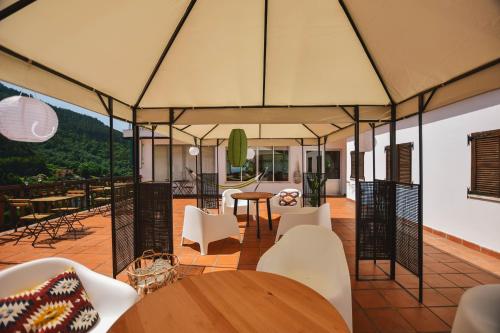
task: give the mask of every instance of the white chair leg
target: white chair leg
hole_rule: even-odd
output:
[[[208,243],[199,243],[200,247],[200,251],[203,256],[207,254],[208,252]]]
[[[183,246],[183,242],[184,238],[182,235],[181,238],[180,245]]]

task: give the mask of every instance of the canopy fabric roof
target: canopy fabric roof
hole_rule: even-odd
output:
[[[359,104],[361,118],[370,121],[389,119],[391,104],[397,104],[397,117],[401,118],[417,112],[415,95],[425,93],[426,111],[485,92],[500,88],[500,4],[497,0],[455,1],[388,0],[376,1],[350,0],[154,0],[144,1],[122,0],[25,1],[4,1],[0,8],[0,79],[105,114],[105,110],[96,93],[114,98],[114,116],[131,122],[135,107],[138,123],[168,122],[168,108],[174,108],[176,121],[175,137],[180,140],[226,138],[231,127],[246,127],[249,138],[311,138],[330,136],[334,139],[352,134],[352,107]],[[157,129],[168,135],[168,126],[160,125]]]

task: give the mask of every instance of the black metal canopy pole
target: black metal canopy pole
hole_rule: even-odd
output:
[[[115,203],[114,172],[114,164],[113,129],[113,99],[110,97],[108,97],[108,112],[110,121],[109,122],[109,150],[110,160],[109,164],[111,196],[111,216],[112,228],[113,232],[111,233],[112,237],[112,248],[113,258],[116,251],[116,233],[113,231],[116,229],[115,214]],[[117,267],[116,262],[117,261],[113,260],[113,277],[116,277],[117,273]]]
[[[376,207],[375,200],[376,202],[375,191],[376,168],[376,164],[375,145],[376,147],[375,138],[375,125],[374,123],[370,123],[370,124],[372,131],[372,174],[374,194],[373,201],[374,199],[374,207]],[[377,255],[377,239],[378,235],[376,221],[375,215],[373,216],[374,220],[374,231],[373,244],[374,242],[373,248],[374,262],[376,265]]]
[[[218,157],[219,151],[219,139],[217,139],[216,142],[215,155],[216,153],[216,163],[217,187],[217,207],[218,213],[220,208],[219,205],[218,189],[219,179],[219,155]]]
[[[419,195],[418,199],[419,203],[418,208],[418,260],[419,282],[419,302],[422,303],[423,299],[423,127],[423,114],[425,106],[423,96],[421,93],[418,98],[418,121],[419,143]]]
[[[152,149],[151,151],[152,155],[151,159],[152,163],[151,162],[152,168],[152,182],[155,182],[155,131],[157,126],[155,125],[153,125],[151,130],[152,134],[151,139]],[[170,138],[172,135],[170,132],[169,134]]]
[[[203,141],[204,140],[200,139],[200,154],[199,152],[200,158],[200,199],[201,201],[200,204],[202,210],[204,207],[204,197],[203,178],[203,147],[202,143]]]
[[[172,151],[173,145],[173,134],[174,110],[170,108],[169,113],[169,171],[169,188],[170,186],[169,197],[170,206],[169,213],[170,223],[168,223],[168,233],[169,237],[168,248],[169,253],[174,253],[173,238],[173,155]]]
[[[138,257],[141,253],[138,253],[139,247],[137,243],[139,240],[139,234],[138,230],[139,224],[138,218],[139,214],[139,126],[136,124],[137,120],[137,109],[133,107],[132,112],[132,118],[133,140],[133,175],[134,195],[133,202],[134,212],[133,211],[134,218],[134,258]]]
[[[355,231],[356,235],[356,256],[355,269],[356,279],[359,280],[359,260],[360,254],[359,250],[360,244],[360,221],[361,205],[360,201],[361,195],[360,195],[359,172],[359,136],[360,132],[359,123],[359,107],[355,107],[354,110],[355,130],[354,133],[354,169],[355,181],[355,207],[356,227]]]
[[[395,201],[395,186],[398,164],[398,160],[397,162],[398,155],[396,143],[396,106],[391,104],[390,140],[390,178],[391,198],[390,219],[389,217],[391,232],[391,252],[390,275],[390,279],[395,279],[396,246],[396,240]]]
[[[318,153],[317,160],[317,168],[316,166],[318,184],[322,184],[321,183],[322,162],[320,146],[321,142],[319,136],[317,139],[317,155]],[[318,186],[317,193],[318,197],[317,204],[318,208],[321,204],[321,186]]]

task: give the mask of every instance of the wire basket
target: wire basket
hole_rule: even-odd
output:
[[[156,252],[152,250],[147,250],[138,258],[131,263],[127,268],[127,272],[130,285],[141,295],[149,294],[160,288],[177,280],[178,276],[179,261],[178,257],[172,254]]]

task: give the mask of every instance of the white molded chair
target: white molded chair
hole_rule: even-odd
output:
[[[300,209],[292,211],[282,215],[280,219],[277,231],[275,242],[279,241],[280,236],[285,234],[289,230],[294,227],[300,225],[316,225],[324,227],[331,231],[332,229],[331,223],[330,206],[328,202],[318,208],[312,207],[303,207]]]
[[[346,258],[341,240],[334,232],[319,226],[302,225],[295,227],[285,234],[281,240],[270,248],[260,259],[257,266],[257,271],[269,272],[288,277],[304,284],[315,290],[329,301],[338,311],[342,316],[352,332],[352,306],[350,278]]]
[[[471,332],[492,333],[496,333],[500,332],[500,284],[492,284],[474,287],[466,291],[461,297],[452,328],[452,333],[467,333]]]
[[[225,214],[233,214],[234,212],[234,200],[231,196],[232,194],[237,193],[243,193],[241,190],[237,189],[226,189],[222,194],[222,213]],[[248,201],[244,200],[238,200],[238,204],[237,213],[238,215],[247,214],[247,211]]]
[[[284,189],[279,192],[298,192],[299,196],[297,198],[297,205],[293,206],[283,206],[279,205],[280,197],[279,193],[271,198],[270,202],[271,204],[271,212],[273,213],[282,214],[296,210],[302,208],[302,193],[300,190],[296,189]]]
[[[74,268],[90,298],[90,301],[98,313],[100,318],[97,324],[91,331],[92,333],[103,332],[107,332],[112,325],[124,312],[138,301],[139,297],[135,290],[126,283],[116,280],[93,271],[82,265],[69,259],[53,257],[36,260],[20,264],[6,269],[0,272],[0,297],[6,297],[35,286],[59,274],[71,267]]]
[[[194,206],[188,205],[185,208],[184,221],[181,242],[182,246],[184,238],[199,243],[201,255],[206,255],[208,251],[208,244],[211,242],[226,238],[232,236],[237,236],[241,243],[242,240],[240,234],[238,223],[236,217],[228,214],[216,215],[209,214]]]

